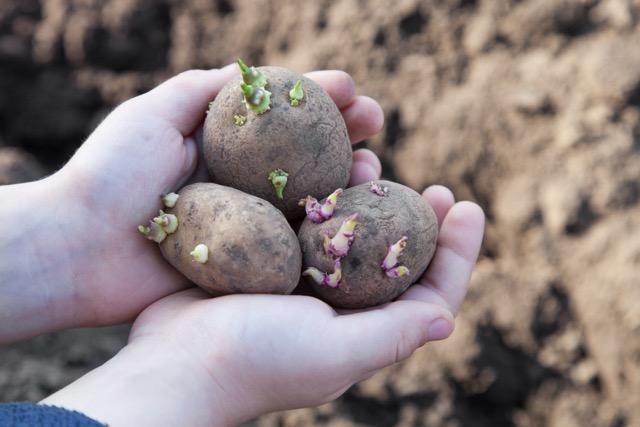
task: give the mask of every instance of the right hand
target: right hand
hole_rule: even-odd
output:
[[[430,187],[424,195],[433,207],[441,225],[435,256],[423,278],[396,301],[378,307],[341,314],[316,298],[304,296],[248,295],[231,295],[212,299],[201,290],[191,289],[166,297],[146,309],[135,322],[128,345],[114,360],[45,400],[46,403],[79,410],[111,425],[160,425],[233,425],[271,411],[319,405],[338,397],[352,385],[383,368],[406,358],[427,342],[446,338],[453,331],[453,318],[462,303],[479,250],[484,228],[484,215],[477,205],[468,202],[454,203],[452,194],[443,187]]]

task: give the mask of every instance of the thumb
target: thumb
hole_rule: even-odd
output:
[[[454,322],[452,314],[441,306],[434,304],[417,301],[396,301],[383,307],[348,315],[337,317],[342,353],[341,358],[346,362],[345,367],[355,374],[354,380],[358,381],[367,377],[378,370],[407,358],[416,350],[428,342],[446,338],[453,332]]]
[[[178,130],[184,136],[191,134],[202,121],[209,102],[213,100],[225,84],[238,73],[237,66],[232,63],[220,69],[204,70],[188,70],[173,77],[146,93],[123,103],[118,109],[126,110],[126,114],[134,117],[140,115],[144,117],[155,116],[165,121],[172,127]]]
[[[204,164],[200,158],[200,154],[201,150],[196,141],[192,136],[185,138],[184,142],[185,152],[184,162],[180,174],[172,191],[177,191],[185,185],[191,182],[198,168],[199,163],[204,169]],[[208,181],[207,177],[194,182]]]

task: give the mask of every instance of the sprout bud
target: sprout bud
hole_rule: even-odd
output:
[[[155,217],[152,221],[156,224],[162,227],[163,230],[168,234],[172,234],[177,230],[178,226],[178,220],[176,216],[172,214],[167,214],[160,210],[159,212],[159,216]]]
[[[358,223],[357,218],[359,214],[355,213],[350,216],[343,222],[335,236],[331,239],[327,236],[324,237],[323,246],[326,254],[334,257],[335,258],[341,258],[347,255],[355,236],[354,232],[355,228]]]
[[[310,267],[304,270],[302,274],[304,276],[309,276],[317,285],[322,286],[328,286],[332,288],[337,288],[340,284],[342,276],[341,263],[340,259],[335,259],[334,270],[332,274],[325,273],[314,267]]]
[[[172,192],[162,196],[162,201],[165,207],[169,208],[173,208],[175,205],[179,197],[179,195],[173,192]]]
[[[305,269],[302,274],[304,276],[309,276],[316,284],[321,285],[324,283],[324,279],[325,273],[322,272],[318,269],[314,267],[310,267],[306,269]]]
[[[238,126],[243,126],[246,122],[247,119],[246,116],[236,114],[236,115],[233,116],[234,124]]]
[[[387,276],[392,278],[401,277],[409,273],[409,271],[407,267],[403,265],[399,265],[398,258],[407,245],[407,236],[403,236],[399,241],[389,246],[387,254],[381,264],[383,270]]]
[[[298,80],[290,91],[289,93],[290,101],[292,106],[298,106],[300,102],[304,97],[304,92],[301,86],[301,80]]]
[[[379,196],[383,197],[387,195],[388,191],[388,187],[383,187],[373,181],[370,181],[370,186],[369,191]]]
[[[279,199],[283,199],[283,192],[287,184],[289,174],[285,171],[281,169],[276,169],[269,174],[268,178],[274,187],[276,192],[276,194]]]
[[[340,259],[335,259],[334,272],[325,276],[324,284],[332,288],[337,288],[340,284],[342,276],[341,263]]]
[[[190,253],[195,261],[202,264],[206,263],[208,260],[209,249],[206,245],[201,243],[196,246]]]
[[[400,265],[398,266],[386,271],[385,273],[388,277],[393,278],[403,277],[409,273],[409,269],[405,266],[404,265]]]
[[[237,60],[243,80],[245,84],[250,85],[256,87],[264,87],[267,83],[266,76],[254,67],[249,67],[240,59]]]
[[[166,238],[167,234],[161,226],[150,220],[149,226],[145,226],[141,225],[138,226],[138,231],[142,234],[148,239],[157,242],[155,243],[160,243]]]
[[[337,197],[342,194],[343,189],[338,189],[328,196],[324,203],[319,203],[316,199],[311,196],[307,196],[305,199],[301,199],[299,203],[300,206],[305,206],[305,209],[308,219],[315,223],[321,223],[329,219],[333,216],[334,210],[337,203]]]

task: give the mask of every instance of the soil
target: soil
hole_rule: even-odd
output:
[[[59,168],[112,107],[184,69],[222,66],[239,56],[249,63],[285,66],[299,72],[324,68],[342,68],[353,75],[360,93],[379,99],[387,115],[384,132],[364,144],[382,156],[385,177],[419,189],[436,182],[450,186],[459,198],[476,200],[487,212],[488,226],[483,251],[452,339],[428,345],[405,362],[391,367],[349,390],[344,397],[321,407],[267,415],[252,423],[257,426],[354,425],[439,426],[640,426],[640,322],[638,273],[640,263],[640,0],[399,0],[391,7],[383,0],[364,2],[347,0],[300,3],[277,0],[158,1],[144,0],[0,0],[0,145],[19,148],[21,156],[35,155],[44,174]],[[0,349],[0,400],[37,400],[104,361],[125,343],[126,328],[60,332]],[[14,164],[2,150],[0,164]],[[33,171],[33,160],[25,160],[24,170]]]

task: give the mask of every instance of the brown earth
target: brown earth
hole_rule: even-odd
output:
[[[473,278],[471,291],[458,319],[455,335],[446,342],[429,345],[405,361],[350,389],[343,398],[322,407],[268,415],[255,422],[258,426],[346,425],[451,426],[640,426],[640,321],[640,281],[640,71],[640,0],[515,0],[353,1],[288,2],[279,0],[235,1],[66,0],[20,1],[0,0],[0,140],[33,154],[49,172],[60,166],[114,104],[144,91],[170,75],[188,68],[221,66],[240,56],[250,63],[280,65],[299,71],[336,67],[352,73],[362,93],[378,98],[387,114],[385,132],[366,143],[384,159],[384,175],[419,189],[431,183],[446,183],[459,197],[477,200],[488,213],[488,225],[483,254]],[[62,332],[0,349],[0,400],[38,399],[102,362],[125,343],[126,329]],[[1,164],[12,164],[3,150]]]

